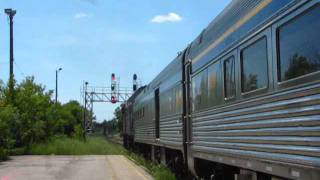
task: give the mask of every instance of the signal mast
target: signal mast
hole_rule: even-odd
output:
[[[118,102],[117,93],[117,81],[114,73],[112,73],[111,78],[111,102],[112,104],[116,104]]]
[[[93,103],[98,102],[109,103],[116,104],[120,102],[126,102],[131,96],[138,88],[139,84],[138,81],[137,76],[135,73],[133,76],[133,85],[130,87],[120,87],[119,77],[117,79],[115,73],[111,73],[111,87],[89,86],[88,87],[88,82],[85,82],[82,88],[81,89],[81,97],[83,98],[84,106],[84,123],[85,131],[88,132],[92,131],[93,127]]]

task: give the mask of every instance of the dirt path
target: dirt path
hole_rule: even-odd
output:
[[[123,156],[111,155],[109,156],[19,156],[11,157],[12,160],[0,163],[0,180],[149,180],[153,179],[150,175],[141,168]]]

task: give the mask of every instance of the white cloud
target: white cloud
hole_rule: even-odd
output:
[[[173,22],[178,22],[182,20],[182,17],[179,15],[175,13],[170,13],[166,15],[158,15],[154,17],[151,21],[153,23],[158,23]]]
[[[75,20],[76,19],[80,19],[89,17],[92,16],[86,13],[81,12],[74,15]]]

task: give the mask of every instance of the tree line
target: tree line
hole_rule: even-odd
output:
[[[123,119],[121,109],[120,107],[117,107],[114,112],[114,118],[110,120],[109,121],[105,120],[102,122],[93,122],[94,124],[94,131],[99,134],[103,134],[105,136],[112,136],[112,135],[120,133],[120,136],[123,128]]]
[[[52,98],[54,91],[45,89],[45,86],[36,83],[34,77],[27,77],[20,83],[13,82],[15,87],[13,92],[9,91],[8,83],[6,84],[0,80],[0,160],[5,159],[9,153],[15,149],[22,148],[26,152],[32,144],[47,142],[51,138],[58,135],[62,135],[72,137],[83,138],[84,134],[82,126],[83,108],[77,101],[71,101],[65,104],[58,103],[56,104]]]

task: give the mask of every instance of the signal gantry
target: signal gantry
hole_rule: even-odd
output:
[[[84,111],[83,120],[83,128],[84,126],[86,132],[92,132],[93,128],[93,105],[95,102],[106,103],[110,103],[114,104],[126,102],[137,89],[139,84],[137,79],[137,75],[135,73],[133,76],[133,86],[132,88],[126,87],[120,87],[120,78],[116,78],[115,74],[113,72],[111,75],[111,86],[109,87],[93,86],[89,86],[89,82],[84,82],[84,83],[80,91],[81,95],[81,102],[83,102]]]

